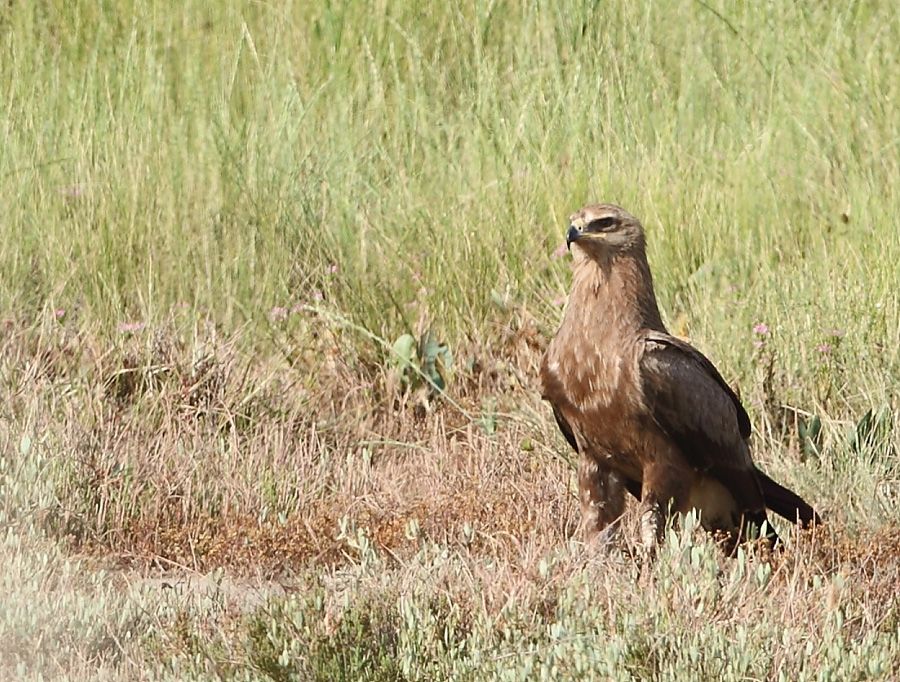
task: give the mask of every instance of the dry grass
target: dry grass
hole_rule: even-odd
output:
[[[2,349],[11,412],[24,420],[6,433],[10,443],[16,431],[35,434],[31,448],[41,455],[54,502],[34,511],[40,526],[65,539],[74,552],[115,556],[128,565],[279,572],[313,564],[334,564],[346,559],[340,528],[365,528],[375,548],[405,559],[423,542],[479,548],[515,545],[536,536],[552,547],[576,537],[578,518],[569,452],[546,415],[535,383],[542,338],[526,314],[513,314],[490,352],[474,346],[460,351],[471,369],[455,374],[453,396],[445,400],[403,390],[373,357],[342,355],[334,350],[346,330],[332,319],[310,312],[308,319],[280,342],[280,348],[304,349],[285,355],[271,349],[264,363],[241,352],[240,337],[220,338],[212,331],[179,333],[176,323],[126,336],[104,352],[98,352],[89,334],[54,323],[13,330]],[[790,440],[780,447],[797,472],[803,468]],[[834,502],[802,491],[828,513]],[[830,515],[842,522],[840,508]]]
[[[36,532],[58,540],[89,569],[87,576],[112,576],[118,595],[103,612],[104,634],[73,638],[62,629],[68,648],[114,674],[176,675],[189,660],[193,675],[238,676],[252,670],[280,679],[328,678],[335,673],[381,679],[526,675],[550,655],[556,675],[673,676],[678,670],[735,671],[796,674],[815,669],[856,670],[868,664],[858,651],[871,651],[873,670],[900,674],[891,658],[900,624],[895,586],[900,578],[900,536],[895,525],[857,517],[841,501],[859,488],[801,490],[826,512],[830,523],[813,534],[791,535],[787,551],[770,557],[748,547],[731,560],[699,531],[673,536],[655,564],[645,564],[633,544],[637,536],[633,515],[625,519],[621,547],[608,554],[581,546],[570,456],[536,395],[535,370],[544,338],[526,313],[511,313],[490,352],[475,346],[458,351],[470,369],[453,375],[453,395],[445,400],[402,390],[375,350],[369,356],[338,353],[348,331],[335,317],[307,312],[292,330],[247,354],[245,340],[172,319],[160,328],[125,334],[105,348],[90,331],[47,320],[31,327],[9,324],[0,353],[7,418],[1,425],[5,453],[3,520],[14,538]],[[27,670],[78,672],[73,658],[42,658],[43,647],[27,652],[27,626],[10,649]],[[802,461],[791,439],[777,445],[782,471],[800,473],[791,484],[830,474],[818,464]],[[704,646],[729,654],[741,636],[753,652],[736,668],[719,668]],[[63,603],[78,602],[83,569],[73,565],[59,588]],[[126,625],[113,613],[136,606],[148,604]],[[128,641],[97,655],[97,638]],[[595,636],[611,642],[597,654]]]
[[[52,324],[9,334],[3,349],[12,413],[26,415],[40,451],[67,454],[47,457],[56,504],[38,511],[42,526],[67,539],[73,551],[116,555],[130,563],[208,569],[219,566],[273,570],[340,561],[342,545],[336,538],[340,522],[368,528],[377,547],[401,555],[415,549],[419,540],[481,545],[487,537],[506,535],[510,542],[533,533],[555,543],[572,535],[577,521],[569,489],[570,463],[557,455],[556,435],[544,424],[535,432],[539,409],[530,372],[538,356],[530,333],[508,332],[504,350],[491,357],[481,349],[471,350],[473,371],[453,378],[459,389],[452,403],[403,392],[390,381],[389,371],[371,367],[362,359],[327,355],[334,338],[308,339],[321,363],[312,367],[295,357],[273,357],[261,366],[235,352],[236,340],[205,339],[188,346],[170,329],[130,336],[102,354],[84,336]],[[480,396],[500,392],[492,407],[503,427],[492,435],[471,415],[481,413]]]

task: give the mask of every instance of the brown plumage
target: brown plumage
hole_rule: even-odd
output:
[[[691,345],[669,334],[661,321],[646,256],[644,233],[639,220],[614,204],[589,205],[571,217],[567,241],[573,253],[573,284],[562,324],[545,355],[541,369],[543,397],[551,403],[556,421],[571,446],[583,455],[578,474],[584,525],[590,538],[607,528],[623,514],[626,490],[642,501],[641,534],[645,546],[659,541],[668,511],[698,510],[705,528],[725,531],[735,538],[743,537],[749,522],[761,528],[767,509],[802,525],[821,522],[815,511],[796,494],[774,482],[753,464],[747,442],[751,431],[749,418],[738,398],[709,360]],[[774,529],[767,523],[769,539],[776,541]]]

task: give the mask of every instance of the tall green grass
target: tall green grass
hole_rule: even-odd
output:
[[[890,3],[788,4],[573,2],[556,7],[526,2],[476,2],[421,10],[413,3],[360,3],[80,2],[12,3],[0,10],[0,90],[2,97],[0,300],[6,308],[29,313],[46,305],[70,308],[95,321],[153,318],[184,301],[232,328],[318,290],[367,328],[393,334],[405,326],[403,310],[421,293],[429,314],[454,338],[486,329],[493,313],[490,290],[512,295],[546,320],[554,320],[552,301],[565,287],[565,268],[549,256],[560,240],[567,214],[589,200],[617,201],[645,220],[661,297],[670,315],[683,310],[704,335],[733,333],[764,316],[804,342],[831,324],[897,339],[896,260],[900,253],[897,134],[900,27]],[[738,288],[740,306],[728,305],[722,283]]]
[[[796,408],[825,417],[834,442],[868,410],[891,407],[900,373],[900,254],[899,21],[890,2],[741,4],[697,2],[687,3],[572,2],[557,6],[526,2],[475,2],[421,9],[414,3],[365,3],[83,2],[11,3],[0,9],[0,308],[5,318],[27,321],[59,310],[66,326],[114,337],[121,323],[157,323],[184,308],[251,343],[269,339],[271,318],[310,301],[371,332],[343,338],[378,353],[370,334],[388,339],[429,326],[453,348],[494,344],[512,309],[536,317],[543,334],[553,332],[568,283],[567,258],[554,258],[569,212],[594,199],[618,202],[643,219],[663,313],[679,333],[690,335],[738,385],[763,434],[781,439]],[[758,322],[771,330],[762,341],[751,330]]]

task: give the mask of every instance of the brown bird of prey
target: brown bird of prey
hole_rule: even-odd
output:
[[[578,475],[583,521],[589,539],[609,536],[624,509],[626,490],[641,501],[641,540],[649,548],[661,539],[668,513],[696,510],[705,529],[725,531],[734,541],[748,537],[749,523],[761,530],[765,521],[767,538],[773,543],[778,539],[766,516],[766,508],[804,527],[821,521],[818,515],[801,497],[775,482],[753,464],[748,444],[752,424],[737,396],[710,361],[690,344],[669,334],[660,317],[645,251],[645,235],[639,220],[618,206],[602,204],[588,206],[571,216],[566,240],[573,256],[573,284],[563,320],[542,361],[541,376],[543,398],[549,401],[562,434],[581,457]]]

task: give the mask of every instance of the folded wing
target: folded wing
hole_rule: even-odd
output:
[[[725,485],[740,505],[747,510],[762,510],[765,506],[762,489],[746,442],[751,430],[749,417],[735,394],[709,360],[689,344],[662,332],[651,331],[646,334],[644,352],[640,361],[641,381],[647,407],[653,420],[675,443],[693,467],[715,478]]]

